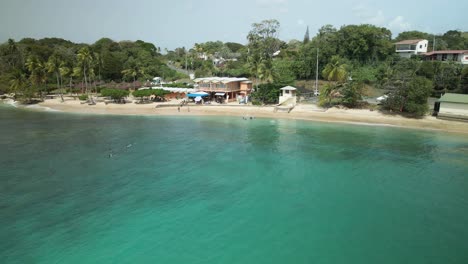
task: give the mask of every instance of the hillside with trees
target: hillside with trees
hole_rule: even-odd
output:
[[[339,28],[328,25],[322,26],[313,37],[306,28],[303,40],[282,41],[280,34],[280,23],[276,20],[265,20],[254,24],[246,37],[247,44],[216,41],[195,44],[190,48],[180,47],[161,54],[161,50],[153,44],[142,41],[123,41],[117,42],[104,37],[92,44],[75,43],[57,38],[10,40],[0,46],[0,92],[16,92],[29,98],[38,93],[46,93],[60,88],[64,91],[78,90],[83,92],[96,91],[110,83],[127,82],[133,84],[129,88],[135,88],[135,84],[159,76],[168,82],[188,77],[172,69],[184,69],[198,77],[211,76],[246,77],[252,79],[257,92],[252,98],[260,103],[275,103],[278,86],[295,85],[301,81],[314,80],[317,71],[321,82],[321,104],[325,106],[340,104],[350,107],[357,107],[370,88],[383,90],[397,97],[384,106],[389,109],[417,113],[421,113],[420,109],[400,103],[412,100],[408,90],[424,87],[423,91],[413,91],[424,96],[438,96],[445,92],[468,93],[468,68],[456,63],[423,61],[421,57],[403,59],[395,53],[394,42],[407,39],[429,39],[429,52],[433,49],[435,39],[435,50],[453,49],[468,50],[468,33],[455,30],[450,30],[440,35],[417,31],[402,32],[393,39],[390,29],[367,24],[357,25],[345,25]],[[318,67],[316,62],[318,52]]]
[[[0,92],[15,92],[22,94],[46,93],[60,88],[69,91],[76,90],[86,92],[92,89],[98,90],[100,86],[111,82],[115,83],[126,82],[133,83],[150,79],[156,76],[160,76],[167,80],[174,80],[186,77],[167,67],[159,48],[153,44],[139,40],[134,42],[130,41],[124,41],[116,42],[107,38],[103,38],[90,45],[86,44],[73,43],[69,41],[57,38],[47,38],[36,40],[28,37],[17,42],[11,39],[6,43],[0,45]]]
[[[247,45],[236,44],[237,50],[231,50],[233,43],[223,43],[219,41],[196,44],[191,49],[179,48],[168,53],[168,59],[181,67],[186,67],[198,76],[223,76],[246,77],[253,79],[257,91],[253,95],[253,99],[263,103],[275,103],[281,86],[295,84],[299,81],[315,79],[315,73],[319,72],[319,78],[326,83],[322,88],[321,104],[325,106],[340,104],[350,107],[359,107],[363,97],[368,94],[369,87],[384,91],[394,96],[384,107],[393,111],[400,111],[420,115],[424,112],[423,108],[407,106],[412,100],[423,102],[430,96],[439,96],[444,92],[468,93],[468,69],[459,63],[425,61],[420,57],[406,59],[399,57],[395,52],[394,42],[407,39],[428,39],[430,43],[428,51],[432,51],[434,39],[436,43],[436,50],[453,49],[468,49],[468,38],[466,33],[452,29],[443,34],[435,36],[428,33],[417,31],[402,32],[393,39],[389,29],[372,25],[346,25],[339,28],[328,25],[321,27],[312,39],[307,27],[303,41],[292,40],[287,43],[279,39],[280,23],[275,20],[265,20],[258,23],[254,23],[247,37]],[[416,99],[408,95],[410,89],[419,90],[410,92],[421,95]],[[316,61],[318,51],[319,69]],[[405,103],[396,104],[397,99]],[[228,56],[237,52],[236,56]]]

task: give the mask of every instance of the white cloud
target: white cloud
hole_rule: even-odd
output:
[[[353,14],[361,20],[361,23],[377,25],[378,26],[386,27],[392,30],[401,32],[402,31],[408,30],[411,28],[411,24],[408,21],[407,22],[403,16],[399,15],[392,19],[387,19],[383,11],[381,10],[376,10],[364,4],[360,4],[352,9]]]
[[[297,24],[301,26],[304,25],[304,20],[300,19],[298,21],[297,19]]]
[[[403,16],[397,16],[391,21],[390,21],[388,25],[390,29],[393,29],[399,31],[405,31],[410,29],[411,28],[411,24],[405,20]]]
[[[380,25],[380,26],[384,24],[386,19],[385,18],[383,11],[379,10],[376,11],[365,5],[361,4],[352,9],[353,14],[362,20],[362,23],[378,25]]]
[[[368,23],[378,25],[383,25],[385,22],[385,17],[382,10],[378,10],[376,14],[368,19],[366,23]]]

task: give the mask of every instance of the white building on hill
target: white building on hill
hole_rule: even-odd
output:
[[[416,55],[420,54],[425,53],[427,52],[428,44],[428,40],[422,39],[416,39],[414,40],[405,40],[395,43],[396,48],[396,52],[402,57],[409,58],[413,55]]]

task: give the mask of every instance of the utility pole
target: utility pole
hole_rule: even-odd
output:
[[[433,36],[433,51],[435,51],[436,46],[436,42],[435,33]]]
[[[315,86],[315,90],[314,95],[318,96],[318,69],[319,63],[318,59],[319,53],[319,48],[317,48],[316,64],[316,75]]]

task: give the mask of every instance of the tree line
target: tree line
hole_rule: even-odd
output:
[[[255,81],[256,92],[251,97],[259,103],[277,103],[279,88],[285,85],[292,85],[298,80],[307,80],[314,79],[317,71],[321,80],[329,81],[327,85],[322,89],[321,104],[327,106],[341,104],[350,107],[357,107],[366,93],[366,87],[383,88],[393,97],[383,105],[387,109],[421,115],[427,110],[427,96],[438,96],[445,92],[468,93],[468,68],[458,63],[424,61],[423,57],[416,56],[410,59],[401,58],[395,51],[395,42],[407,39],[427,39],[431,42],[427,51],[433,51],[435,42],[435,50],[452,49],[468,49],[468,33],[455,30],[450,30],[438,36],[418,31],[401,32],[394,40],[389,29],[372,25],[345,25],[338,29],[330,25],[326,25],[320,28],[315,36],[311,38],[307,27],[303,40],[292,40],[287,43],[279,39],[280,23],[276,20],[265,20],[258,23],[254,23],[248,35],[246,45],[219,42],[196,43],[192,49],[179,48],[168,54],[169,58],[181,67],[185,66],[194,71],[196,76],[205,75],[248,77]],[[219,59],[225,60],[220,64],[215,63]]]
[[[402,32],[393,39],[390,29],[367,24],[359,25],[347,25],[337,28],[330,25],[322,26],[311,39],[308,27],[302,40],[293,40],[286,42],[280,39],[280,22],[272,19],[252,24],[252,28],[246,37],[246,45],[232,42],[211,41],[196,44],[190,48],[181,47],[173,50],[165,50],[165,55],[161,54],[161,50],[153,44],[142,41],[124,41],[116,42],[107,38],[103,38],[90,45],[76,43],[56,38],[47,38],[38,40],[26,38],[17,42],[10,40],[0,46],[0,92],[17,91],[30,96],[38,92],[67,87],[72,88],[78,85],[85,91],[98,90],[99,84],[111,81],[119,82],[123,81],[134,82],[159,76],[166,80],[175,80],[187,77],[171,69],[165,64],[170,64],[194,73],[196,77],[217,76],[247,77],[253,79],[257,91],[251,98],[262,103],[272,103],[277,99],[278,87],[285,85],[294,85],[297,80],[314,80],[317,71],[321,80],[328,81],[328,85],[322,89],[328,98],[320,100],[324,105],[343,104],[350,106],[356,105],[362,96],[366,87],[381,88],[390,91],[402,89],[400,84],[410,85],[408,80],[423,78],[429,82],[422,81],[428,88],[429,95],[437,96],[445,92],[468,93],[468,68],[456,63],[424,61],[420,56],[409,59],[400,58],[395,52],[394,43],[399,40],[424,38],[429,40],[429,50],[454,49],[468,49],[468,33],[450,29],[445,34],[438,35],[417,31]],[[398,107],[403,111],[410,108]],[[318,69],[316,60],[318,54]]]
[[[31,98],[38,93],[42,94],[54,90],[72,90],[78,86],[85,93],[98,90],[98,86],[106,82],[120,82],[125,81],[132,82],[150,79],[156,76],[160,76],[167,80],[174,80],[186,77],[167,67],[159,48],[153,44],[142,41],[124,41],[116,42],[108,38],[103,38],[90,45],[73,43],[59,38],[46,38],[37,40],[30,38],[26,38],[17,42],[11,39],[0,45],[0,92],[14,92],[27,98]]]

